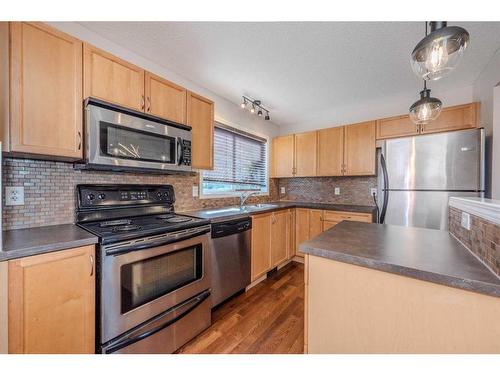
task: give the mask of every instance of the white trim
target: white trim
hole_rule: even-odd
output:
[[[500,200],[495,200],[483,198],[469,198],[451,197],[449,201],[450,206],[479,217],[489,221],[495,224],[500,225]]]

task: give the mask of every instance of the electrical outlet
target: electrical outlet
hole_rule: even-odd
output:
[[[286,189],[283,185],[281,188],[280,186],[280,192],[282,195],[286,194]]]
[[[470,230],[470,214],[465,212],[462,212],[461,221],[461,226],[467,230]]]
[[[7,206],[22,205],[24,205],[24,187],[17,187],[7,186],[5,189],[5,202]]]
[[[194,197],[198,197],[199,193],[199,189],[198,186],[194,185],[196,186],[192,186],[192,196]]]
[[[370,188],[370,194],[373,198],[373,195],[377,196],[377,188]]]
[[[334,190],[334,194],[336,195],[340,195],[340,189],[339,187],[335,187]]]

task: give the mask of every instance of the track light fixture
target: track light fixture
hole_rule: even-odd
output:
[[[240,106],[243,110],[249,108],[250,113],[257,113],[258,117],[262,117],[265,111],[266,114],[264,118],[266,120],[270,120],[269,110],[268,110],[262,106],[262,102],[259,100],[254,100],[249,98],[245,96],[242,96],[243,100]]]

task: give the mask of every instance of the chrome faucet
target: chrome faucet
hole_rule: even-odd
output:
[[[253,190],[251,191],[245,191],[241,193],[240,200],[240,208],[242,208],[245,202],[249,197],[258,193],[260,193],[260,190]]]

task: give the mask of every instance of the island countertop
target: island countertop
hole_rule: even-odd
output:
[[[500,279],[478,259],[464,246],[448,232],[430,229],[343,221],[332,228],[300,245],[299,250],[306,254],[321,257],[414,278],[484,294],[500,297]]]

